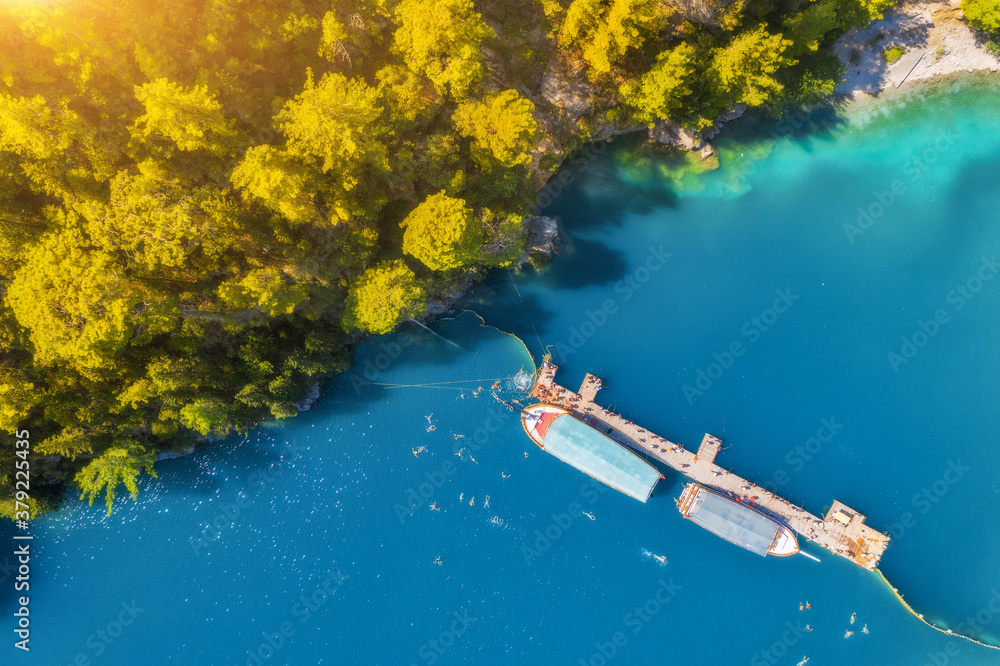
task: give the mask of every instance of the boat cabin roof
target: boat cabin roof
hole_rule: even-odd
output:
[[[721,537],[733,543],[762,556],[766,555],[778,531],[777,523],[749,508],[701,488],[686,515],[691,520]]]
[[[641,458],[596,429],[567,414],[556,416],[547,427],[544,438],[544,448],[548,452],[604,483],[642,502],[647,500],[660,477],[659,471]]]

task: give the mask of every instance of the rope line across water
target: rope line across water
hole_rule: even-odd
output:
[[[922,615],[918,613],[906,602],[898,591],[888,580],[880,570],[876,569],[875,571],[886,585],[891,590],[898,600],[912,615],[931,628],[947,635],[963,639],[984,647],[996,650],[1000,650],[1000,645],[996,645],[984,642],[963,634],[948,629],[944,629],[924,619]]]

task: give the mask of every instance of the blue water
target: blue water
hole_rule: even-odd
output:
[[[706,176],[670,179],[669,159],[620,143],[567,166],[571,182],[546,211],[562,217],[569,240],[545,274],[514,274],[524,305],[503,272],[476,288],[464,304],[477,312],[433,324],[438,337],[416,327],[362,344],[355,367],[309,413],[156,466],[160,478],[144,480],[138,503],[121,500],[112,516],[78,501],[34,524],[31,658],[13,649],[11,580],[1,583],[5,664],[795,664],[807,654],[811,664],[997,664],[1000,653],[933,631],[906,612],[878,577],[812,546],[805,548],[822,560],[758,558],[681,519],[673,505],[684,479],[670,470],[647,505],[601,488],[531,445],[503,401],[524,397],[525,378],[548,345],[564,385],[575,387],[589,370],[605,378],[600,401],[665,436],[693,448],[707,430],[726,441],[718,462],[819,514],[836,498],[866,514],[871,525],[896,535],[880,569],[927,620],[1000,643],[1000,520],[1000,449],[997,445],[999,279],[993,280],[992,256],[1000,253],[1000,209],[995,181],[1000,163],[1000,92],[973,80],[882,104],[819,112],[796,127],[747,119],[718,141],[724,168]],[[859,208],[872,216],[859,235]]]

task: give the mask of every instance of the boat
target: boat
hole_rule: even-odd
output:
[[[695,483],[688,483],[676,503],[681,515],[730,542],[762,556],[771,555],[784,557],[798,554],[799,548],[796,537],[791,530],[771,517],[744,503],[739,502],[724,494]]]
[[[599,429],[596,421],[586,422],[577,418],[566,410],[549,404],[536,404],[522,410],[522,425],[526,433],[541,449],[608,486],[644,503],[649,499],[656,484],[662,476],[656,468],[611,438]]]

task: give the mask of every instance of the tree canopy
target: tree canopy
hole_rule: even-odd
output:
[[[714,54],[711,67],[716,81],[728,98],[737,103],[743,103],[753,106],[760,106],[779,94],[785,85],[774,76],[783,67],[794,65],[795,61],[782,55],[792,42],[779,34],[771,34],[763,25],[751,31],[738,34],[729,44],[717,50]]]
[[[664,26],[662,4],[655,0],[574,0],[568,8],[561,30],[560,40],[563,44],[580,48],[584,57],[597,75],[610,72],[613,62],[622,58],[629,49],[641,47],[647,38]]]
[[[681,107],[687,97],[691,95],[693,78],[697,67],[697,49],[690,44],[683,42],[674,48],[663,51],[657,56],[655,65],[637,80],[626,82],[622,87],[622,94],[625,100],[639,111],[638,117],[648,122],[655,119],[673,117]]]
[[[1000,30],[1000,0],[962,0],[961,5],[962,10],[968,22],[976,28],[981,30],[990,31],[995,31]]]
[[[423,315],[426,311],[426,293],[414,274],[401,259],[383,263],[368,269],[353,286],[348,294],[344,323],[346,330],[363,330],[371,333],[382,334],[391,332],[400,322]]]
[[[485,74],[486,69],[481,50],[485,40],[496,35],[494,31],[486,25],[470,0],[403,0],[396,6],[395,15],[400,27],[394,33],[395,47],[412,73],[430,81],[439,94],[450,94],[456,99],[464,99],[478,84]]]
[[[219,152],[225,150],[224,142],[235,134],[226,118],[222,114],[222,106],[205,86],[183,87],[163,77],[155,81],[135,86],[135,97],[145,108],[145,114],[136,119],[133,132],[150,143],[161,138],[168,140],[181,150],[188,151],[203,149]]]
[[[461,135],[473,139],[473,156],[482,162],[488,155],[504,166],[509,167],[528,163],[531,159],[531,151],[539,136],[538,126],[533,116],[534,104],[520,95],[517,91],[512,89],[488,96],[481,100],[471,100],[459,105],[454,115],[455,125]]]
[[[665,119],[702,129],[738,102],[773,110],[828,94],[839,76],[839,64],[824,49],[840,31],[879,15],[893,0],[807,0],[797,3],[738,0],[709,19],[656,0],[267,0],[62,0],[50,7],[30,2],[0,3],[0,423],[6,433],[31,425],[34,473],[50,480],[33,499],[32,512],[62,502],[69,484],[112,505],[117,487],[134,493],[159,452],[189,448],[249,428],[263,420],[290,418],[310,388],[348,369],[356,333],[385,333],[455,296],[456,287],[493,266],[512,267],[529,255],[524,219],[535,212],[536,192],[564,159],[592,138]],[[0,438],[0,516],[12,516],[14,439]],[[992,4],[966,0],[967,16],[987,29]],[[586,110],[574,114],[551,100],[556,96],[586,96]]]
[[[482,242],[482,229],[464,200],[452,197],[442,192],[430,196],[422,203],[412,210],[402,223],[405,230],[403,241],[403,251],[418,259],[431,270],[448,270],[471,264],[477,260]]]
[[[112,512],[117,487],[123,483],[134,500],[138,493],[138,479],[142,471],[156,477],[154,468],[155,456],[142,450],[138,445],[111,447],[83,468],[77,476],[77,481],[82,490],[80,498],[88,497],[90,505],[103,490],[108,514]]]

